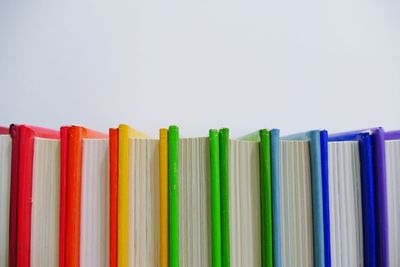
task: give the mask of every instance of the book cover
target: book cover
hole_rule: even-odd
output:
[[[80,126],[64,126],[60,128],[61,136],[61,157],[60,180],[60,219],[59,266],[80,266],[80,232],[81,210],[82,157],[83,153],[82,140],[85,138],[108,138],[107,134],[100,133]]]
[[[281,155],[280,150],[280,133],[279,129],[272,129],[270,132],[270,137],[271,171],[271,194],[272,200],[273,238],[273,259],[275,267],[281,267],[281,234],[280,209],[280,160]]]
[[[229,148],[229,128],[224,128],[219,131],[219,150],[220,172],[220,189],[221,221],[221,254],[222,266],[230,267],[230,234],[229,211]]]
[[[273,233],[272,210],[272,203],[271,180],[271,161],[270,148],[271,150],[270,141],[270,132],[266,129],[261,129],[242,138],[246,140],[259,142],[260,158],[260,193],[261,215],[261,243],[262,266],[273,266]]]
[[[359,146],[361,174],[362,207],[363,240],[363,246],[364,266],[377,266],[378,262],[377,239],[377,233],[378,229],[377,220],[378,213],[377,212],[376,193],[375,189],[376,185],[375,181],[376,179],[374,171],[375,166],[373,146],[374,147],[372,134],[374,132],[367,130],[363,130],[359,131],[345,133],[329,135],[329,142],[352,141],[359,141]]]
[[[159,132],[159,159],[160,191],[160,267],[169,267],[169,228],[168,230],[169,222],[169,210],[168,205],[169,201],[168,192],[168,129],[162,128]]]
[[[211,218],[212,250],[212,266],[221,266],[221,218],[220,195],[220,177],[219,154],[219,135],[218,130],[211,129],[209,132],[210,162],[211,189]]]
[[[12,141],[12,161],[10,199],[9,249],[9,266],[30,266],[30,255],[31,249],[30,245],[31,237],[31,219],[32,197],[32,179],[33,167],[34,137],[54,139],[59,139],[59,132],[48,129],[26,125],[11,125],[10,130]]]
[[[169,238],[170,246],[170,267],[179,267],[179,186],[179,142],[179,128],[176,126],[170,126],[168,133],[168,171],[169,193],[169,228],[170,240]]]
[[[119,128],[109,128],[109,139],[110,161],[110,267],[117,267],[117,235],[118,205],[118,144]]]
[[[308,132],[291,135],[283,138],[283,140],[308,140],[310,141],[312,186],[312,199],[313,235],[314,257],[314,263],[318,266],[330,266],[330,260],[329,255],[330,251],[326,253],[326,249],[330,246],[325,246],[325,242],[330,242],[330,240],[325,240],[325,229],[324,222],[329,221],[329,217],[327,219],[326,216],[329,216],[329,212],[324,212],[324,202],[323,194],[328,194],[326,191],[327,188],[323,188],[322,162],[321,153],[321,130],[314,130]]]

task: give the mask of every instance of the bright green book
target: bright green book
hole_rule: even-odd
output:
[[[273,232],[272,209],[271,173],[270,143],[270,133],[267,129],[262,129],[257,132],[247,135],[240,139],[244,139],[242,140],[256,141],[260,142],[260,191],[261,213],[261,245],[262,267],[273,267]]]
[[[222,267],[230,267],[230,235],[229,212],[229,149],[229,128],[224,128],[219,131],[219,154],[220,176],[220,184],[221,224],[221,236],[222,242],[221,246],[222,260]]]
[[[169,225],[170,237],[169,241],[170,245],[170,267],[179,267],[179,189],[178,187],[179,183],[178,179],[179,171],[179,154],[178,156],[179,148],[179,128],[176,126],[170,126],[168,133],[168,161],[169,203]]]
[[[217,130],[211,129],[209,132],[210,159],[210,166],[211,188],[211,218],[212,226],[211,224],[212,239],[212,267],[221,267],[221,221],[220,198],[220,177],[219,154],[219,135]]]

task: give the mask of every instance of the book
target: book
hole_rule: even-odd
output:
[[[359,141],[332,141],[328,143],[329,163],[329,189],[330,203],[331,248],[332,246],[331,261],[333,266],[345,265],[352,266],[364,266],[363,247],[363,223],[362,204],[361,175]]]
[[[11,137],[9,133],[9,128],[0,127],[0,266],[8,266],[8,257],[9,235],[9,224],[10,202],[10,193],[11,171],[11,152],[12,142]]]
[[[221,254],[221,217],[220,194],[221,189],[220,184],[219,145],[219,134],[218,130],[212,129],[209,132],[209,147],[210,155],[209,153],[210,163],[210,176],[211,206],[211,230],[212,262],[212,266],[220,267],[222,263]]]
[[[108,138],[82,138],[82,160],[81,183],[81,190],[80,243],[80,266],[109,266],[110,244],[109,240],[110,222],[110,194],[109,171],[109,142]]]
[[[330,221],[330,213],[329,190],[329,179],[328,156],[328,132],[325,130],[320,130],[320,140],[321,162],[321,174],[322,182],[321,180],[322,190],[322,201],[323,213],[324,249],[325,267],[331,267],[331,252]]]
[[[10,203],[9,232],[9,266],[52,266],[57,263],[58,219],[57,217],[59,206],[56,192],[59,181],[59,132],[48,129],[26,125],[11,125],[10,130],[12,141],[12,149]]]
[[[230,233],[229,212],[230,208],[229,201],[229,140],[229,128],[224,128],[219,130],[219,155],[220,177],[220,198],[221,220],[221,260],[222,266],[230,267]]]
[[[129,148],[130,150],[129,141],[130,138],[147,138],[146,135],[122,123],[118,128],[118,219],[117,217],[118,229],[117,260],[118,266],[129,266],[129,260],[130,262],[129,253],[130,248],[129,239],[129,194],[130,190],[129,185]]]
[[[307,157],[309,157],[310,169],[311,172],[306,176],[310,175],[311,177],[312,224],[313,239],[312,244],[313,248],[313,261],[316,266],[330,266],[330,256],[329,258],[330,251],[327,249],[331,246],[324,244],[327,242],[331,241],[325,237],[330,234],[327,232],[330,227],[326,225],[329,221],[329,211],[323,209],[329,207],[327,203],[323,203],[330,200],[326,197],[328,193],[327,182],[327,177],[322,175],[327,173],[322,171],[323,161],[326,161],[326,157],[322,157],[321,151],[321,132],[325,131],[314,130],[307,132],[291,135],[283,138],[283,141],[288,141],[309,142],[309,153]],[[288,144],[291,145],[301,145],[299,144]],[[296,162],[300,156],[300,155],[297,156]],[[305,177],[306,181],[309,178]]]
[[[109,140],[110,174],[110,221],[110,237],[110,250],[109,254],[110,260],[110,267],[117,267],[117,247],[118,225],[118,170],[118,144],[119,128],[109,128]]]
[[[400,240],[400,229],[399,225],[400,215],[400,179],[400,131],[385,132],[385,143],[386,165],[387,206],[388,212],[388,244],[389,266],[399,266],[400,264],[399,248]]]
[[[311,146],[309,140],[281,140],[280,145],[281,160],[280,161],[280,198],[281,246],[282,258],[281,266],[313,266],[318,259],[315,259],[316,249],[314,244],[313,217],[312,175],[311,164]]]
[[[160,267],[169,267],[169,210],[168,205],[169,201],[168,192],[168,129],[163,128],[159,130],[159,163],[160,203]]]
[[[104,139],[109,137],[105,134],[98,132],[79,126],[63,126],[60,128],[61,142],[61,150],[60,155],[61,159],[60,174],[60,217],[59,244],[59,266],[80,266],[81,258],[80,259],[81,246],[80,248],[81,224],[82,170],[83,148],[83,139]]]
[[[363,258],[358,260],[365,266],[377,266],[377,233],[378,229],[377,222],[376,205],[375,174],[374,170],[375,166],[373,147],[373,132],[368,130],[364,131],[349,132],[348,133],[329,135],[329,143],[334,142],[346,142],[348,147],[347,150],[350,151],[355,141],[358,145],[358,151],[359,159],[348,158],[347,162],[353,169],[358,163],[359,167],[361,186],[362,236],[362,240],[357,236],[357,232],[352,232],[353,239],[357,237],[362,244],[362,254],[358,253],[359,257]],[[331,234],[332,246],[332,261],[338,262],[337,258],[341,255],[348,258],[358,256],[354,254],[348,254],[348,250],[342,251],[349,246],[347,239],[343,239],[343,243],[347,242],[346,247],[342,244],[336,244],[342,234],[334,230],[335,228],[344,227],[343,232],[347,229],[347,222],[341,225],[336,222],[341,216],[345,221],[348,216],[354,215],[354,207],[353,214],[347,215],[341,215],[331,216],[332,226]],[[330,191],[333,191],[331,195],[331,213],[335,212],[334,205],[340,205],[341,199],[335,198],[334,192],[340,189],[330,186]],[[348,193],[348,191],[344,191],[343,194]],[[348,234],[343,237],[348,238]],[[353,178],[353,181],[358,177]],[[342,187],[341,191],[345,190]],[[353,196],[354,199],[354,191]]]
[[[168,166],[169,208],[169,233],[170,263],[170,267],[179,267],[180,261],[180,255],[179,250],[180,250],[179,215],[180,217],[179,210],[179,167],[179,128],[174,125],[169,127],[168,136]]]
[[[280,206],[280,182],[281,178],[280,173],[280,129],[272,129],[270,132],[270,137],[271,171],[271,194],[272,200],[273,238],[273,254],[274,266],[281,266],[281,237]]]
[[[272,202],[271,179],[271,161],[270,152],[271,148],[270,143],[270,132],[266,129],[261,129],[242,138],[245,140],[254,141],[259,143],[260,175],[260,194],[261,216],[261,244],[262,266],[273,266],[273,233],[272,210]]]
[[[362,183],[362,195],[363,229],[364,262],[365,266],[388,266],[389,262],[388,245],[388,223],[387,204],[386,181],[385,143],[385,134],[383,128],[373,128],[369,129],[361,130],[336,134],[329,137],[330,141],[344,141],[355,140],[359,141],[360,147],[360,151]]]

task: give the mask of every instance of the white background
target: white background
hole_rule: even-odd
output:
[[[0,0],[0,124],[27,123],[56,128],[63,124],[78,124],[104,131],[123,122],[131,125],[156,137],[159,128],[174,124],[180,125],[182,135],[208,135],[208,128],[230,127],[233,136],[241,135],[262,127],[280,128],[284,134],[316,128],[325,128],[332,132],[382,125],[387,129],[400,128],[400,1],[396,0],[210,0],[146,0],[112,1],[87,0],[73,1],[41,1]]]

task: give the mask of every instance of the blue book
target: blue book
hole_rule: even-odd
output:
[[[327,131],[315,130],[288,136],[283,138],[285,140],[310,140],[311,169],[312,199],[313,227],[314,260],[314,265],[321,267],[331,267],[330,248],[330,238],[329,215],[329,201],[328,180],[327,157]]]
[[[271,181],[272,201],[273,223],[273,251],[274,267],[281,267],[281,252],[280,219],[280,164],[280,133],[278,129],[272,129],[270,132],[270,138],[271,160]]]
[[[377,266],[377,224],[375,198],[374,172],[373,145],[373,139],[370,131],[360,131],[348,133],[331,135],[329,137],[329,142],[352,141],[359,141],[359,147],[361,174],[361,191],[362,213],[363,235],[363,244],[364,266]]]

